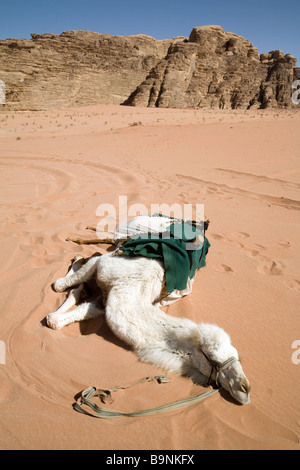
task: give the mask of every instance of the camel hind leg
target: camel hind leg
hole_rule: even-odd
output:
[[[60,279],[53,285],[60,288],[67,286],[69,288],[74,281],[78,286],[71,290],[65,302],[54,312],[48,315],[46,319],[49,327],[53,329],[59,329],[73,322],[92,318],[100,315],[104,313],[104,310],[100,307],[102,298],[102,295],[98,295],[91,301],[86,301],[79,305],[75,309],[71,310],[70,309],[79,303],[83,296],[87,295],[84,282],[88,281],[87,277],[92,277],[93,273],[93,267],[97,258],[94,256],[86,262],[80,255],[75,257],[73,264],[65,277]],[[91,288],[91,282],[87,284]]]
[[[70,291],[68,296],[62,305],[54,312],[52,313],[57,314],[61,314],[65,313],[73,307],[79,303],[79,302],[86,293],[85,289],[84,284],[81,284],[77,287],[76,287]]]
[[[69,295],[65,301],[59,308],[55,313],[65,313],[71,308],[78,303],[84,292],[84,284],[80,284],[79,286],[70,291]],[[78,255],[73,259],[72,264],[67,274],[66,273],[66,277],[69,277],[75,273],[83,265],[85,261],[83,257],[80,255]]]
[[[96,271],[98,259],[98,257],[94,256],[89,259],[85,264],[76,271],[71,274],[69,273],[64,277],[57,280],[53,283],[52,287],[55,292],[62,292],[69,288],[86,282],[91,279]]]
[[[103,308],[101,308],[100,304],[97,300],[90,302],[84,302],[78,306],[74,309],[66,313],[55,312],[48,315],[47,318],[47,324],[50,328],[55,329],[60,329],[69,324],[73,323],[77,321],[87,320],[104,314],[105,312]]]

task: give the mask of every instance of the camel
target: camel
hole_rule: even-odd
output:
[[[165,285],[165,268],[161,260],[136,256],[130,257],[116,249],[116,252],[95,256],[85,260],[78,255],[66,276],[55,281],[52,287],[57,292],[63,292],[68,289],[72,289],[65,303],[55,312],[47,315],[47,325],[54,329],[59,329],[71,323],[96,317],[105,314],[106,321],[116,336],[131,346],[141,361],[150,363],[166,371],[191,378],[195,384],[208,385],[213,381],[219,386],[228,391],[233,398],[242,404],[250,403],[250,387],[249,382],[243,371],[237,351],[232,345],[229,335],[221,328],[216,325],[203,323],[198,324],[186,318],[174,317],[165,313],[160,307],[160,302]],[[93,291],[92,299],[89,298],[80,303],[85,287]],[[79,303],[75,309],[68,309]]]

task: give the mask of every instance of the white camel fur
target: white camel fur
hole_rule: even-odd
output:
[[[68,274],[54,283],[52,288],[57,292],[62,292],[69,288],[76,286],[63,306],[47,317],[47,325],[54,329],[59,329],[70,323],[89,319],[105,313],[107,323],[115,334],[132,347],[142,362],[148,362],[164,370],[189,377],[196,383],[203,385],[207,383],[209,378],[216,381],[240,403],[247,404],[250,400],[250,386],[239,361],[237,350],[231,344],[230,338],[224,330],[213,324],[197,324],[186,318],[179,318],[168,315],[159,308],[158,304],[165,281],[165,271],[162,263],[158,260],[141,257],[116,256],[112,252],[101,256],[91,257],[85,262],[78,257]],[[102,308],[98,297],[91,301],[83,301],[79,306],[68,312],[69,308],[78,303],[84,288],[82,283],[89,283],[92,279],[96,280],[99,290],[98,295],[103,294],[105,308]],[[237,359],[218,374],[211,364],[220,364],[232,357]]]

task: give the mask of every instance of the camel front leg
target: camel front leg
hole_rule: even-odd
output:
[[[66,313],[55,312],[47,316],[47,324],[50,328],[55,329],[60,329],[69,324],[73,323],[77,321],[87,320],[99,316],[104,315],[105,311],[100,305],[100,297],[99,299],[91,302],[84,302],[78,306],[74,309]]]

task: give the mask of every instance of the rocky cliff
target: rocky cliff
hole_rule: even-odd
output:
[[[291,99],[292,87],[295,73],[296,59],[289,54],[284,55],[282,51],[273,51],[266,54],[259,55],[257,49],[247,40],[232,33],[227,33],[219,26],[206,26],[193,29],[189,39],[170,45],[167,55],[153,68],[147,77],[129,98],[126,103],[131,105],[173,107],[193,106],[215,108],[235,108],[245,109],[249,108],[288,107],[292,105]]]
[[[8,39],[0,41],[0,78],[6,85],[6,103],[2,108],[21,110],[33,110],[91,104],[124,104],[136,106],[179,107],[242,108],[291,107],[292,84],[299,72],[294,57],[281,51],[274,51],[260,55],[251,42],[232,33],[227,33],[219,26],[201,26],[193,29],[189,38],[181,37],[160,41],[148,36],[140,35],[126,37],[105,35],[84,31],[67,31],[60,35],[46,34],[40,35],[32,34],[32,39]]]
[[[32,34],[32,40],[20,39],[8,39],[0,41],[0,80],[4,80],[6,87],[6,107],[20,110],[92,104],[118,104],[123,102],[146,77],[149,72],[167,53],[171,40],[159,41],[147,36],[142,35],[127,37],[105,35],[84,31],[68,31],[58,35],[46,34],[40,35]]]

